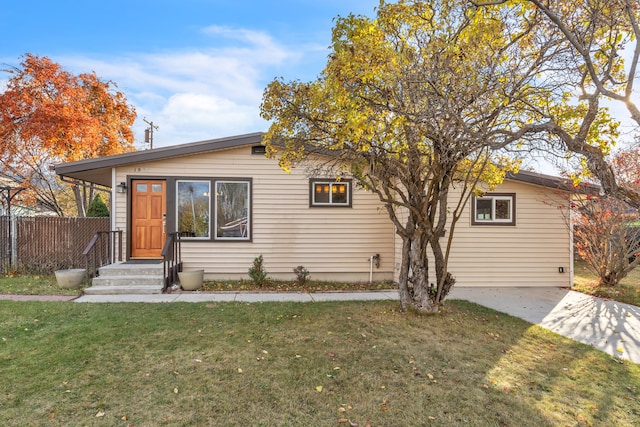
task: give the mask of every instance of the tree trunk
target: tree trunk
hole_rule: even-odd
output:
[[[411,240],[403,236],[402,258],[399,275],[399,294],[401,306],[402,310],[407,310],[411,303],[411,295],[408,284],[409,276],[409,256],[411,245]]]
[[[424,229],[418,227],[411,245],[410,252],[410,262],[411,272],[410,281],[413,286],[412,303],[414,308],[418,311],[432,313],[438,312],[439,308],[439,304],[433,300],[434,292],[434,287],[429,282],[429,268],[426,238]]]
[[[447,266],[448,264],[442,249],[439,238],[435,237],[430,240],[430,244],[434,258],[435,273],[437,282],[437,288],[433,297],[434,304],[440,304],[446,297],[455,283],[455,279],[447,270]]]
[[[73,187],[73,191],[75,198],[77,210],[77,215],[82,218],[86,217],[86,213],[84,201],[83,193],[78,185],[74,185]]]

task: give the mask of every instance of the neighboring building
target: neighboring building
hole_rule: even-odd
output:
[[[112,230],[125,230],[124,242],[127,260],[159,258],[167,233],[178,232],[182,235],[182,257],[185,269],[204,268],[206,278],[232,279],[245,278],[254,258],[262,254],[269,277],[291,279],[295,267],[303,265],[316,280],[368,281],[397,279],[401,241],[376,195],[359,188],[350,180],[337,181],[328,176],[309,176],[306,167],[294,168],[291,175],[281,171],[276,160],[265,158],[261,133],[256,133],[56,165],[56,174],[95,183],[112,189]],[[571,284],[572,242],[568,218],[567,189],[559,178],[524,172],[510,176],[498,189],[472,201],[456,229],[450,267],[459,285],[526,286],[567,286]]]

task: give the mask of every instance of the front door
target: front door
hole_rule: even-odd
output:
[[[131,220],[132,226],[131,241],[131,258],[160,258],[165,240],[166,212],[166,182],[162,180],[132,180],[131,186],[132,190],[131,199]]]

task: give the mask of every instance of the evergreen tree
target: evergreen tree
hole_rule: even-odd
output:
[[[90,204],[88,208],[86,216],[89,217],[109,217],[110,215],[109,210],[102,197],[99,193],[93,199]]]

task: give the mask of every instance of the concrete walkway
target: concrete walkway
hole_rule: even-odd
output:
[[[635,306],[598,298],[561,288],[476,288],[455,287],[447,299],[467,300],[515,316],[553,331],[559,334],[595,347],[611,355],[640,364],[640,308]],[[169,294],[135,295],[87,295],[79,297],[74,301],[96,303],[134,302],[147,303],[190,302],[283,302],[287,301],[302,302],[398,300],[397,290],[385,291],[294,293],[268,292],[230,292],[210,293],[188,292]]]
[[[518,317],[564,336],[592,346],[611,355],[640,364],[640,308],[636,306],[594,297],[567,289],[555,288],[466,288],[460,287],[453,290],[449,297],[451,299],[464,299]]]

